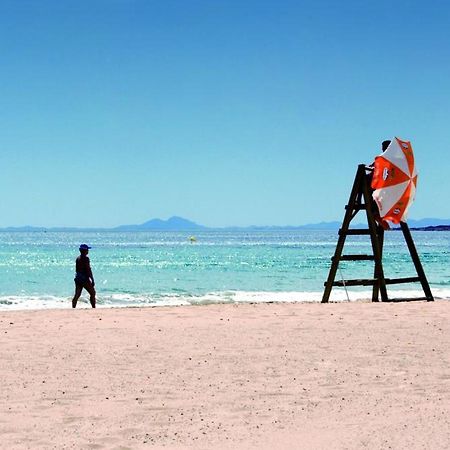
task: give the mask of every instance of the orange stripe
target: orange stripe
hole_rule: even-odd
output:
[[[373,179],[371,185],[372,189],[379,189],[385,187],[393,186],[410,180],[410,176],[406,174],[396,166],[382,156],[377,156],[375,159]]]

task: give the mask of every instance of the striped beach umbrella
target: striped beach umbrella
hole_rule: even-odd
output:
[[[413,150],[410,142],[395,137],[391,142],[385,152],[375,158],[373,178],[371,186],[374,190],[373,194],[373,198],[377,205],[382,219],[398,224],[401,222],[406,222],[408,210],[415,197],[417,182],[417,173],[414,160]]]

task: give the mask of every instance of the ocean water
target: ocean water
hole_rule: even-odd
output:
[[[0,309],[70,308],[74,287],[74,267],[80,243],[87,243],[93,247],[89,254],[95,278],[99,307],[179,305],[232,302],[320,301],[337,240],[337,231],[306,231],[235,232],[209,231],[195,234],[197,241],[191,244],[189,232],[0,232]],[[413,236],[435,298],[450,298],[450,269],[449,264],[450,232],[416,232]],[[416,276],[402,232],[392,231],[385,234],[384,265],[386,277]],[[373,270],[373,262],[342,262],[336,278],[371,278]],[[351,287],[346,291],[341,288],[333,288],[330,300],[340,301],[370,298],[371,294],[367,288]],[[365,236],[348,236],[344,253],[371,253],[369,238]],[[419,284],[388,286],[388,292],[391,297],[412,296],[424,296]],[[84,291],[78,306],[89,307],[88,295]]]

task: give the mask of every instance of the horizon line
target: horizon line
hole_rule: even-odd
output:
[[[341,224],[343,221],[336,220],[312,222],[294,225],[284,224],[286,225],[275,225],[271,224],[267,225],[256,224],[248,225],[229,225],[209,226],[197,223],[179,216],[172,216],[167,219],[163,219],[155,218],[139,224],[124,224],[113,226],[86,226],[70,225],[64,226],[16,225],[1,226],[0,230],[6,231],[23,230],[28,229],[38,231],[40,230],[57,231],[71,230],[76,231],[125,231],[125,228],[134,228],[146,231],[145,225],[154,222],[160,222],[165,225],[169,225],[172,219],[179,219],[196,227],[213,230],[226,229],[240,229],[263,228],[295,228]],[[446,222],[445,225],[450,224],[450,219],[446,219],[434,217],[425,217],[420,219],[411,218],[408,220],[414,222],[429,221]],[[187,229],[180,228],[180,231],[190,231]],[[153,228],[155,231],[158,228]],[[150,226],[148,230],[152,229]],[[166,231],[171,231],[166,229]]]

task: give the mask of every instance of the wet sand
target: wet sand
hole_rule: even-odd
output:
[[[450,301],[437,301],[432,303],[373,304],[369,303],[221,305],[156,308],[49,310],[0,313],[0,348],[1,376],[0,431],[2,448],[59,449],[67,448],[98,449],[172,448],[231,449],[382,449],[450,449]]]

